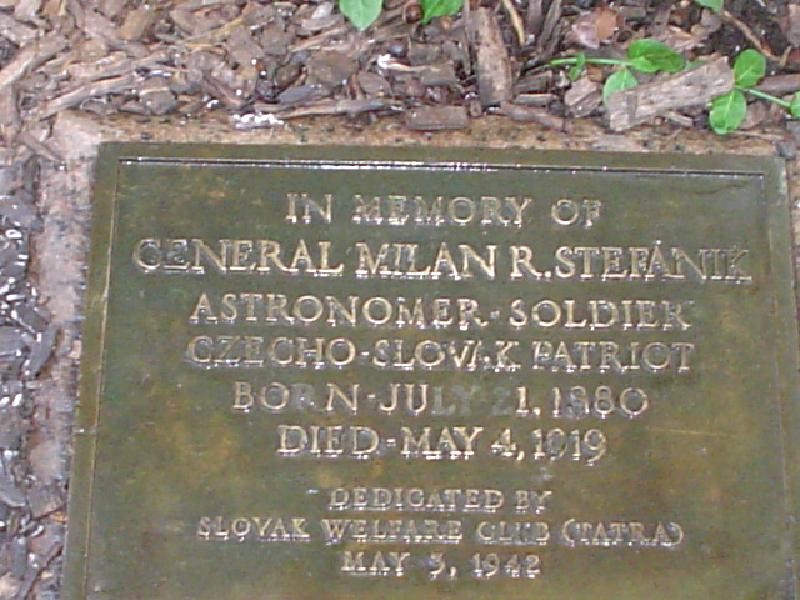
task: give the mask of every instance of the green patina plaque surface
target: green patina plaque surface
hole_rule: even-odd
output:
[[[80,401],[77,417],[64,598],[233,600],[565,598],[618,599],[796,598],[798,471],[797,337],[787,202],[781,164],[772,159],[410,149],[125,145],[103,145],[98,162]]]

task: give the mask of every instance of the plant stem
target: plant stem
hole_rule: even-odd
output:
[[[776,104],[786,109],[790,109],[791,103],[787,101],[772,95],[753,88],[745,88],[737,86],[736,90],[737,89],[743,92],[751,95],[757,98],[767,100]]]
[[[587,57],[585,62],[588,64],[602,65],[621,66],[629,66],[629,62],[625,60],[598,58],[593,58]],[[568,58],[554,59],[546,63],[551,66],[560,66],[573,65],[577,64],[577,58]]]

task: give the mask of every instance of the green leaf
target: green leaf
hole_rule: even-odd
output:
[[[464,0],[421,0],[420,4],[422,8],[423,14],[422,23],[428,23],[432,18],[440,16],[447,16],[456,14],[462,7]]]
[[[378,18],[382,7],[382,0],[339,0],[339,7],[341,12],[360,30],[364,30]]]
[[[723,135],[727,134],[737,129],[743,121],[746,115],[746,100],[744,94],[740,91],[735,89],[728,93],[714,99],[711,104],[710,117],[709,123],[713,131],[718,134]]]
[[[746,88],[753,87],[763,78],[766,73],[766,58],[756,50],[748,49],[739,54],[734,64],[735,85]]]
[[[796,118],[800,118],[800,92],[795,93],[795,94],[790,102],[790,106],[789,110],[791,115]]]
[[[682,56],[664,43],[650,39],[641,39],[631,43],[628,49],[628,56],[631,66],[637,70],[647,73],[654,73],[660,71],[677,72],[683,69],[685,62]]]
[[[638,86],[638,81],[629,69],[624,68],[615,72],[608,77],[603,88],[603,102],[607,103],[609,99],[614,93]]]
[[[696,4],[710,9],[713,11],[718,13],[722,11],[724,4],[724,0],[694,0]]]
[[[587,62],[586,55],[584,52],[580,52],[575,56],[576,62],[568,71],[568,78],[572,81],[576,81],[580,77],[584,70]]]

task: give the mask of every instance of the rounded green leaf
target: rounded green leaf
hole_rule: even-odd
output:
[[[677,72],[683,69],[685,62],[683,57],[677,52],[662,42],[650,39],[642,39],[632,42],[628,48],[628,57],[631,66],[637,70],[647,73],[654,73],[660,71]]]
[[[341,12],[360,30],[364,30],[378,18],[382,7],[382,0],[339,0],[339,7]]]
[[[724,3],[724,0],[694,0],[696,4],[710,9],[713,11],[718,13],[722,11]]]
[[[800,92],[796,92],[791,101],[789,110],[791,115],[796,118],[800,118]]]
[[[423,14],[422,23],[428,23],[433,17],[454,15],[462,8],[463,0],[421,0],[420,4],[422,8]]]
[[[615,72],[608,77],[603,88],[603,102],[607,104],[608,100],[614,93],[638,86],[638,81],[629,69],[624,68]]]
[[[713,131],[718,134],[723,135],[727,134],[737,129],[744,120],[746,113],[746,100],[743,93],[737,89],[718,97],[713,100],[711,106],[709,123]]]
[[[756,50],[748,49],[739,54],[734,63],[734,72],[736,85],[747,88],[755,86],[766,74],[766,58]]]

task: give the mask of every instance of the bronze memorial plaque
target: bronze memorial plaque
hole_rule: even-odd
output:
[[[103,145],[99,158],[64,589],[66,600],[575,599],[785,599],[798,597],[798,347],[787,200],[781,162],[765,158],[514,152],[471,149],[114,145]]]

